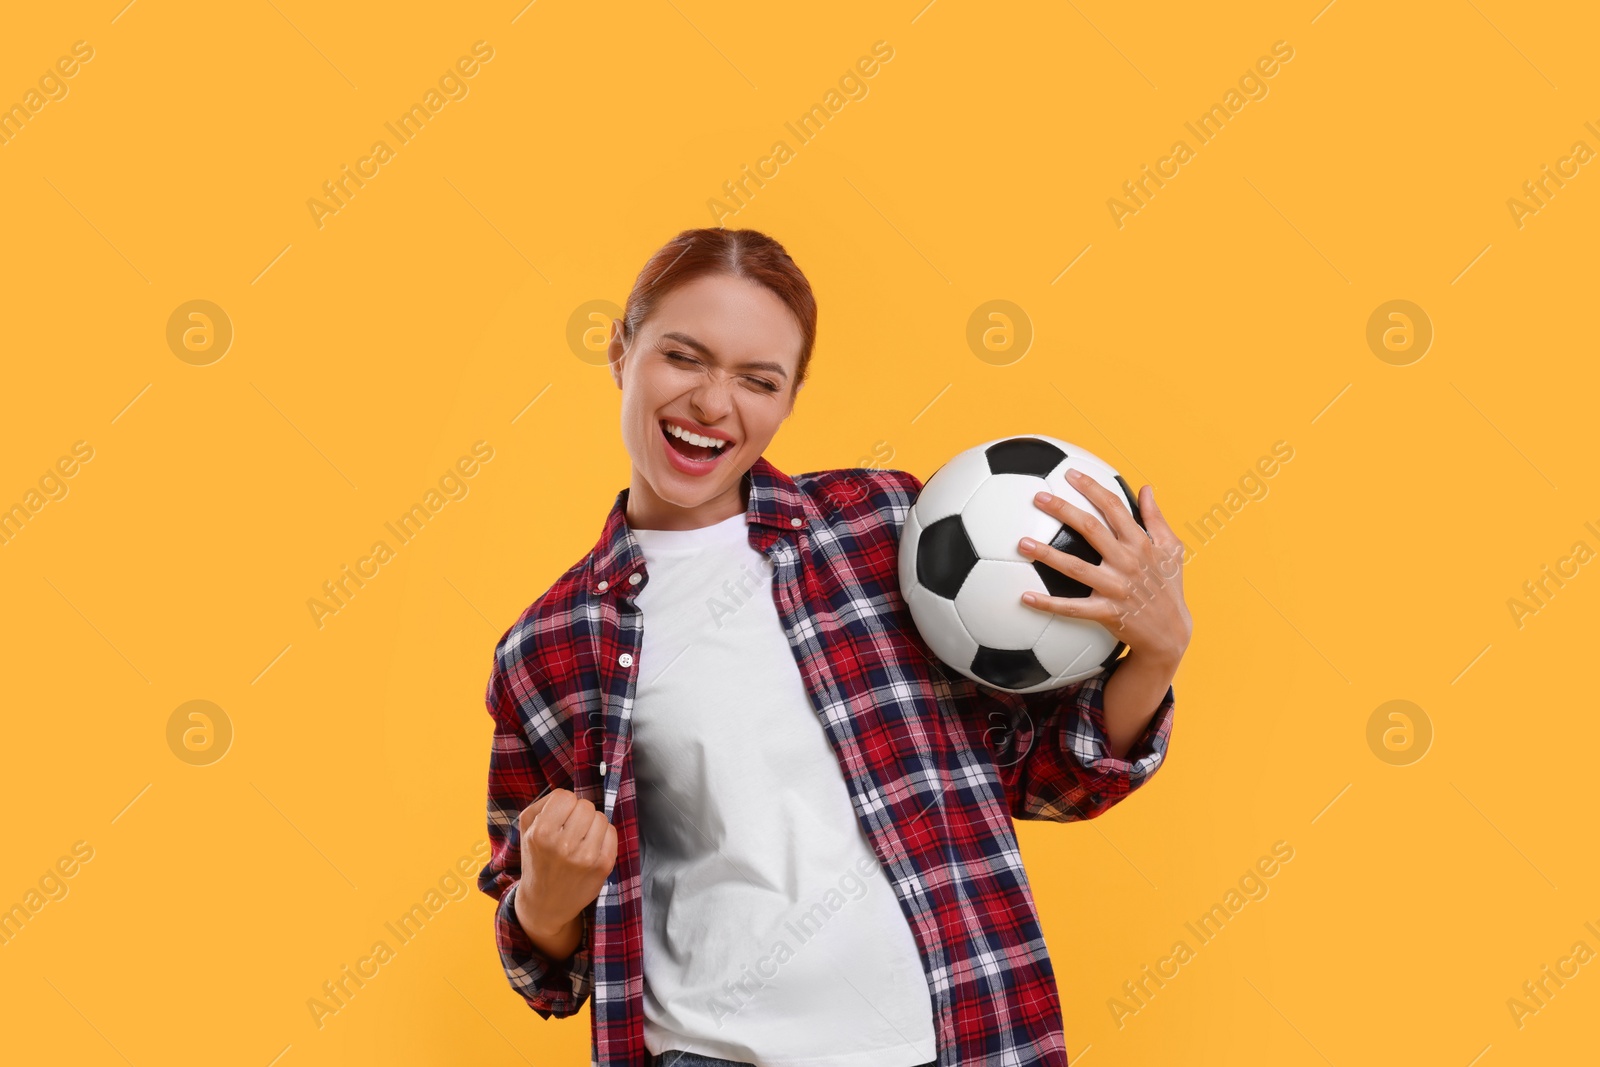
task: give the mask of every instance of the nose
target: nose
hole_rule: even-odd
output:
[[[692,391],[690,398],[692,410],[696,419],[707,426],[714,425],[727,416],[731,409],[731,384],[718,375],[714,374],[709,376]]]

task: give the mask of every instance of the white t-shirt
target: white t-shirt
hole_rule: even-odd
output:
[[[696,530],[631,530],[645,558],[648,580],[636,596],[644,623],[632,727],[643,882],[644,1041],[653,1055],[673,1048],[770,1067],[913,1067],[937,1056],[931,997],[916,941],[888,879],[858,823],[836,754],[806,691],[771,594],[772,564],[749,545],[745,513]]]

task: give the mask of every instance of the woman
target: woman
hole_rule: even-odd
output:
[[[1012,828],[1013,817],[1066,821],[1096,816],[1150,778],[1164,757],[1174,709],[1171,682],[1192,630],[1181,592],[1180,545],[1145,486],[1140,495],[1148,536],[1120,501],[1087,478],[1078,484],[1111,526],[1060,500],[1039,505],[1084,534],[1104,558],[1097,567],[1044,546],[1023,551],[1096,589],[1094,596],[1033,606],[1104,623],[1131,650],[1107,672],[1072,687],[1024,696],[979,686],[937,662],[919,637],[897,586],[898,533],[922,483],[908,472],[854,468],[787,476],[762,456],[804,386],[815,337],[816,308],[809,284],[779,243],[754,230],[688,229],[654,254],[639,275],[608,346],[632,468],[595,544],[499,640],[486,698],[494,723],[487,825],[492,851],[478,885],[497,900],[497,942],[510,983],[543,1018],[570,1016],[592,997],[593,1059],[600,1067],[751,1064],[767,1067],[1066,1064],[1056,984]]]

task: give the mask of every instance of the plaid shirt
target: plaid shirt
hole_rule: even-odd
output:
[[[1162,763],[1171,729],[1174,697],[1170,686],[1148,728],[1124,760],[1108,756],[1101,695],[1110,671],[1063,689],[1020,695],[978,685],[939,663],[921,639],[898,588],[899,531],[923,483],[904,471],[854,468],[787,476],[761,456],[746,473],[748,543],[774,564],[772,594],[805,687],[837,756],[859,823],[889,878],[920,949],[932,998],[940,1067],[1063,1067],[1067,1061],[1056,983],[1011,819],[1069,821],[1099,815],[1149,778]],[[630,727],[644,620],[633,598],[648,578],[640,550],[625,521],[627,488],[618,494],[596,545],[518,618],[497,644],[485,700],[494,720],[487,809],[491,857],[478,877],[479,888],[499,901],[495,921],[498,948],[511,986],[544,1018],[574,1015],[592,996],[592,1063],[598,1067],[649,1067],[643,1027],[642,890]],[[520,872],[519,812],[554,787],[569,789],[602,809],[618,832],[617,864],[585,913],[581,943],[570,960],[555,961],[535,951],[514,915],[514,892]]]

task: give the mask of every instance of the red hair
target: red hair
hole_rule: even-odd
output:
[[[808,280],[778,241],[754,229],[701,228],[684,230],[653,254],[639,273],[627,300],[622,322],[624,345],[631,345],[643,323],[672,289],[704,275],[719,274],[745,278],[766,288],[779,297],[792,312],[801,329],[802,342],[794,385],[796,391],[805,380],[816,337],[817,305]]]

